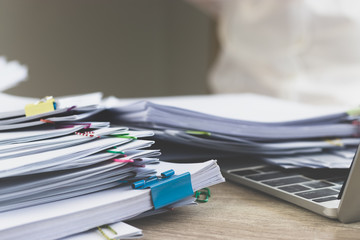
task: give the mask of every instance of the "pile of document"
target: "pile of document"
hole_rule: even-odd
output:
[[[27,239],[56,239],[60,238],[83,239],[99,236],[99,231],[90,230],[106,224],[117,230],[116,238],[141,236],[141,230],[135,229],[121,222],[132,218],[146,216],[165,211],[170,207],[177,207],[194,203],[193,192],[224,181],[215,160],[194,164],[178,164],[159,162],[160,149],[147,149],[155,143],[148,138],[153,136],[153,132],[146,130],[132,130],[127,127],[113,126],[107,121],[96,121],[96,116],[103,114],[104,108],[99,106],[101,97],[92,94],[65,98],[55,102],[52,98],[46,98],[23,109],[0,113],[0,239],[12,239],[26,236]],[[170,188],[177,187],[168,180],[182,174],[189,177],[190,194],[184,196],[175,200],[171,199],[162,207],[156,207],[152,194],[153,190],[146,185],[141,189],[134,189],[130,184],[139,181],[150,181],[158,180],[160,185],[166,181]],[[158,176],[170,169],[175,175],[167,178]],[[49,107],[52,111],[36,112]]]
[[[348,111],[343,107],[316,107],[297,104],[257,95],[247,94],[239,94],[235,95],[217,95],[173,98],[169,97],[135,101],[112,98],[108,99],[107,104],[108,110],[113,117],[112,121],[144,129],[154,129],[156,139],[172,142],[193,147],[220,151],[215,156],[219,157],[231,153],[258,157],[285,167],[329,167],[344,168],[349,167],[356,148],[360,142],[359,113],[359,107]],[[332,156],[333,161],[321,161],[324,152]],[[171,161],[174,156],[170,156]]]

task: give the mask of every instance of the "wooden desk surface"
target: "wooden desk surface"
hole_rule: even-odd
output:
[[[318,215],[304,209],[254,190],[228,182],[210,187],[212,196],[209,202],[195,206],[184,207],[158,216],[154,216],[139,220],[128,222],[131,224],[142,229],[144,234],[144,239],[179,239],[183,240],[188,239],[274,239],[278,240],[285,239],[360,239],[360,223],[347,224],[343,224],[335,220],[331,220]]]

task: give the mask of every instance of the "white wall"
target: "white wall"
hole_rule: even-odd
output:
[[[29,80],[6,92],[13,94],[36,97],[51,95],[55,96],[100,91],[108,95],[115,95],[119,97],[133,97],[207,93],[206,75],[214,50],[213,32],[214,24],[210,19],[198,10],[184,1],[175,0],[62,0],[0,0],[0,55],[4,55],[10,60],[18,60],[29,67]]]

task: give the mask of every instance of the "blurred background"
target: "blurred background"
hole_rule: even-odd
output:
[[[150,1],[132,0],[87,0],[86,4],[80,0],[65,1],[61,0],[48,1],[44,0],[0,0],[0,54],[11,60],[17,60],[28,67],[28,80],[5,92],[10,94],[40,98],[49,95],[57,96],[102,91],[105,96],[114,95],[118,97],[136,97],[205,94],[209,92],[206,80],[209,69],[215,58],[217,47],[214,20],[191,4],[185,1],[154,0]]]

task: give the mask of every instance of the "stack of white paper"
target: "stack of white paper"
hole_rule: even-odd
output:
[[[153,131],[130,131],[125,127],[109,127],[109,122],[100,122],[102,127],[98,128],[99,122],[89,121],[85,124],[77,120],[87,119],[104,110],[96,105],[84,106],[81,100],[82,96],[70,97],[81,106],[57,108],[56,110],[30,116],[17,115],[10,112],[0,114],[7,118],[0,120],[0,126],[12,126],[6,129],[16,129],[10,131],[0,132],[0,212],[8,211],[69,198],[115,187],[121,185],[123,180],[143,178],[153,175],[155,171],[149,168],[139,169],[149,164],[158,163],[159,150],[141,150],[152,145],[155,141],[141,140],[137,138],[153,136]],[[31,122],[41,122],[40,126],[35,128],[27,124]],[[19,123],[26,123],[21,129],[17,129]]]
[[[151,131],[129,131],[125,128],[119,128],[106,128],[93,130],[93,137],[75,134],[69,135],[72,131],[62,131],[63,136],[42,140],[32,141],[32,138],[28,138],[28,142],[0,145],[0,165],[0,178],[2,183],[0,187],[0,212],[41,204],[86,194],[118,186],[122,184],[121,180],[137,179],[153,175],[155,171],[149,168],[140,169],[139,167],[158,162],[159,150],[139,150],[153,145],[154,141],[133,139],[142,136],[153,136]],[[28,134],[28,136],[42,136],[41,132],[45,135],[57,135],[47,133],[54,131],[59,134],[58,129],[52,130],[35,130],[36,134]],[[11,140],[19,132],[7,132]],[[125,134],[131,134],[131,138],[121,138]],[[122,161],[116,163],[112,160],[120,157]],[[131,164],[126,161],[131,159]]]
[[[142,231],[120,221],[160,213],[168,209],[163,207],[154,209],[149,189],[137,190],[130,188],[129,181],[154,179],[154,174],[158,174],[171,168],[178,174],[191,171],[191,183],[187,183],[190,175],[186,174],[187,193],[167,203],[166,207],[177,207],[194,203],[194,197],[188,197],[193,191],[224,181],[215,161],[194,165],[169,165],[165,163],[159,163],[160,150],[143,150],[155,142],[150,140],[139,140],[138,138],[153,136],[152,131],[131,131],[124,127],[110,127],[109,120],[97,121],[98,116],[104,111],[104,107],[98,107],[103,94],[97,93],[60,98],[56,98],[56,102],[49,96],[38,102],[34,99],[13,96],[0,93],[0,173],[0,239],[12,239],[19,236],[29,239],[56,239],[66,237],[70,239],[97,239],[99,235],[91,229],[108,223],[112,229],[110,237],[103,237],[113,239],[142,237]],[[16,62],[7,62],[5,58],[0,58],[0,79],[7,80],[0,85],[0,90],[13,86],[26,78],[27,69]],[[172,189],[177,183],[166,178],[166,189]],[[104,233],[109,234],[105,228]]]
[[[297,167],[309,166],[314,167],[338,167],[345,168],[349,166],[349,160],[336,153],[343,150],[354,152],[359,143],[359,108],[348,111],[351,107],[343,107],[313,106],[295,103],[252,94],[227,94],[222,95],[193,96],[185,97],[170,97],[147,99],[117,99],[113,97],[106,100],[104,104],[113,116],[112,121],[134,126],[140,128],[152,129],[156,132],[155,137],[164,143],[171,142],[181,145],[219,151],[213,156],[220,157],[224,156],[226,152],[260,157],[278,165]],[[325,152],[338,161],[325,164],[316,157],[311,157]],[[296,161],[303,155],[307,155],[307,158],[318,163],[308,165],[306,161]],[[182,156],[176,159],[172,156],[163,155],[163,159],[180,161]]]
[[[95,121],[96,117],[103,112],[105,108],[97,106],[98,100],[87,99],[92,105],[85,105],[81,95],[70,98],[78,103],[74,105],[62,98],[62,107],[52,111],[30,116],[24,116],[24,111],[18,110],[0,114],[0,239],[8,239],[26,235],[28,239],[56,239],[66,237],[70,239],[89,238],[97,236],[92,229],[107,224],[117,231],[111,238],[137,238],[143,235],[139,230],[120,222],[135,217],[142,217],[167,211],[167,208],[154,209],[149,189],[135,190],[130,187],[131,182],[145,179],[170,169],[174,169],[177,175],[186,172],[191,173],[191,190],[195,191],[224,181],[215,160],[200,164],[182,165],[163,163],[159,161],[160,150],[156,149],[146,149],[154,144],[154,141],[141,139],[154,136],[153,131],[143,130],[130,130],[126,127],[110,127],[109,121]],[[194,204],[194,197],[183,198],[165,207],[176,207]]]
[[[130,219],[153,208],[149,189],[135,190],[128,185],[121,187],[102,191],[73,198],[16,210],[4,212],[0,215],[0,239],[14,239],[26,235],[28,239],[54,239],[67,236],[103,225]],[[216,161],[212,160],[204,163],[188,164],[177,164],[160,162],[160,164],[148,166],[148,168],[155,170],[158,174],[167,170],[173,169],[177,175],[187,172],[191,173],[191,180],[193,191],[225,181],[220,173],[219,168]]]
[[[258,140],[281,140],[326,137],[345,137],[352,136],[359,133],[358,127],[348,122],[349,116],[346,112],[341,112],[307,119],[295,120],[283,122],[272,122],[248,121],[240,119],[226,118],[194,111],[186,109],[157,104],[145,101],[132,104],[127,106],[111,108],[110,111],[113,111],[114,120],[125,123],[128,123],[143,127],[152,127],[158,129],[166,129],[170,128],[184,130],[204,131],[213,133]]]

